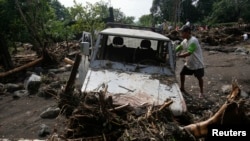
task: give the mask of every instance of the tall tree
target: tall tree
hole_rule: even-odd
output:
[[[196,4],[197,11],[199,11],[198,21],[202,21],[206,18],[207,18],[211,15],[213,6],[213,4],[217,1],[219,0],[198,0],[198,2]]]
[[[131,24],[135,23],[133,22],[135,19],[136,18],[132,16],[128,16],[128,17],[119,9],[114,9],[114,22],[116,22],[126,24]]]
[[[67,8],[61,4],[58,0],[51,0],[51,2],[49,3],[51,6],[52,10],[54,10],[55,16],[55,20],[63,21],[64,20],[72,20],[69,12]]]
[[[18,0],[14,0],[16,1],[16,5],[23,21],[25,24],[33,40],[32,39],[34,47],[34,48],[37,52],[39,54],[41,50],[40,47],[44,47],[44,46],[49,39],[49,37],[46,32],[46,24],[50,19],[54,19],[54,15],[53,11],[49,5],[48,0],[43,0],[35,1],[37,0],[28,1]]]
[[[198,11],[193,2],[195,1],[193,0],[185,0],[181,2],[181,17],[180,21],[183,23],[186,22],[187,19],[192,23],[196,22],[200,20],[199,17],[201,16]]]
[[[97,30],[98,32],[99,30],[104,28],[105,26],[104,22],[103,21],[103,17],[106,17],[103,15],[108,15],[108,9],[106,5],[106,7],[101,3],[92,4],[87,2],[85,6],[81,5],[83,4],[78,4],[75,2],[74,6],[70,8],[70,13],[76,22],[73,26],[72,24],[73,29],[76,34],[82,33],[82,31],[86,31],[91,33],[93,36]]]
[[[250,11],[249,13],[250,4],[250,0],[217,0],[213,5],[211,14],[209,18],[207,18],[207,20],[210,24],[219,23],[233,22],[237,22],[239,18],[243,18],[245,21],[249,21],[250,17]]]
[[[175,17],[176,13],[176,8],[175,3],[177,3],[173,0],[153,0],[152,6],[150,10],[151,13],[153,17],[153,24],[161,23],[165,20],[174,22]]]
[[[15,1],[4,0],[0,0],[0,18],[1,16],[0,25],[0,64],[3,65],[6,70],[8,70],[12,68],[13,66],[13,62],[12,64],[11,58],[8,47],[11,41],[16,40],[13,38],[17,38],[18,30],[19,25],[20,21],[15,7]],[[12,30],[10,29],[14,29],[14,31]]]
[[[181,22],[183,23],[187,19],[188,19],[195,22],[197,21],[198,13],[194,5],[193,4],[193,0],[153,0],[153,2],[152,6],[150,10],[152,15],[153,15],[153,20],[154,24],[162,23],[165,20],[169,21],[175,25]]]

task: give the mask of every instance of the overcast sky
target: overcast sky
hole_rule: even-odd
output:
[[[152,5],[152,1],[154,0],[102,0],[103,1],[109,3],[110,1],[110,5],[114,8],[119,9],[127,16],[133,16],[137,19],[136,20],[143,15],[148,14],[150,13],[150,9]],[[73,0],[58,0],[60,3],[66,7],[70,7],[74,5]],[[89,2],[93,4],[97,2],[102,1],[100,0],[76,0],[77,3],[80,3],[84,5],[87,3],[85,2]]]

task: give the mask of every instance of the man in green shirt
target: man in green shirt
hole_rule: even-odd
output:
[[[181,34],[183,38],[184,39],[180,45],[176,47],[176,52],[178,52],[182,50],[184,50],[184,52],[177,55],[177,57],[185,58],[186,60],[186,61],[182,70],[181,71],[180,76],[181,84],[181,88],[180,86],[181,91],[185,92],[185,86],[184,88],[185,80],[185,76],[188,75],[193,75],[197,78],[199,83],[200,91],[199,97],[201,97],[203,94],[203,83],[204,69],[203,56],[201,47],[197,38],[191,35],[191,28],[188,26],[184,25],[180,30]]]

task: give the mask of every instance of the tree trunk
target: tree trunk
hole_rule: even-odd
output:
[[[5,40],[2,38],[0,38],[0,65],[4,65],[2,66],[6,69],[4,70],[8,70],[14,67],[13,66],[13,65],[10,54],[8,50],[8,47]],[[1,37],[3,37],[2,34]]]

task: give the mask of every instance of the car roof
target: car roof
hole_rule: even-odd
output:
[[[103,30],[99,33],[102,34],[116,36],[123,36],[137,38],[149,39],[158,40],[169,41],[171,40],[167,37],[159,33],[154,32],[149,30],[136,29],[124,28],[108,28]]]

